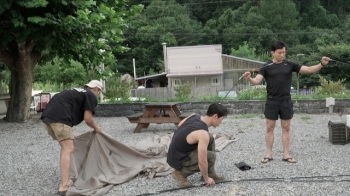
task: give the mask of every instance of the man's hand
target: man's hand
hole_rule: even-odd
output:
[[[207,187],[208,186],[215,185],[215,182],[212,178],[208,177],[208,178],[205,182]]]
[[[324,66],[328,64],[331,59],[328,57],[322,57],[321,61],[321,65]]]
[[[98,132],[96,133],[101,133],[102,129],[101,131],[101,127],[97,126],[96,127],[94,131]]]
[[[247,80],[249,80],[251,77],[251,73],[249,72],[245,72],[243,75],[243,77]]]

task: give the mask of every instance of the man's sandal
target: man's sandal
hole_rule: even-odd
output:
[[[60,196],[65,196],[68,190],[64,190],[66,191],[58,191],[57,195],[58,194]]]
[[[289,157],[285,159],[283,157],[282,160],[283,161],[290,163],[296,163],[297,161],[290,157]]]
[[[272,161],[273,159],[274,158],[264,157],[261,161],[262,163],[266,163]]]

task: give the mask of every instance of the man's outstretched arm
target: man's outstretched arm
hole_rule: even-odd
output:
[[[245,72],[243,75],[244,78],[252,84],[255,85],[257,85],[261,83],[264,77],[260,74],[258,74],[255,78],[251,78],[251,73],[249,72]]]
[[[305,74],[309,74],[314,73],[318,71],[324,66],[325,66],[329,63],[330,59],[329,57],[322,57],[321,62],[318,64],[313,66],[307,67],[309,66],[302,66],[299,72],[300,73]]]

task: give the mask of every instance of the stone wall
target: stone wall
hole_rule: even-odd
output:
[[[95,116],[106,117],[118,117],[131,115],[137,113],[144,111],[144,103],[125,103],[121,104],[116,103],[112,104],[100,104],[97,106]],[[263,114],[265,106],[265,101],[254,101],[224,101],[222,104],[229,109],[229,114]],[[329,112],[329,108],[326,107],[326,100],[293,100],[294,108],[295,113],[320,114]],[[210,104],[215,103],[214,101],[210,102],[181,102],[177,104],[181,112],[195,112],[204,115],[206,112]],[[335,99],[335,105],[333,108],[333,113],[350,113],[350,99]]]

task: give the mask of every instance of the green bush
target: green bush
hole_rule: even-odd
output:
[[[123,82],[121,81],[121,77],[113,76],[111,76],[107,78],[106,83],[106,91],[104,94],[105,98],[110,100],[110,102],[115,102],[116,98],[117,98],[121,99],[119,101],[125,102],[129,102],[130,101],[129,98],[131,96],[130,91],[130,87],[135,83],[133,82]]]
[[[250,89],[243,90],[238,93],[237,99],[240,100],[265,100],[267,95],[266,90],[266,88],[248,88]]]
[[[179,85],[179,86],[174,87],[174,89],[176,92],[175,97],[179,100],[186,101],[190,101],[190,95],[192,91],[192,84],[188,82],[187,83]]]
[[[336,98],[348,98],[350,97],[350,93],[348,92],[344,92],[342,93],[329,95],[327,94],[314,93],[307,95],[292,95],[292,99],[295,100],[299,100],[316,99],[325,99],[331,96],[331,97]]]
[[[197,98],[201,101],[215,101],[219,100],[220,100],[220,101],[224,98],[217,95],[206,96],[202,96],[204,95],[200,96]],[[225,100],[230,100],[230,98],[226,97]]]
[[[51,81],[47,81],[45,82],[34,82],[32,87],[34,91],[35,90],[42,90],[44,92],[59,92],[67,89],[74,88],[82,88],[83,86],[79,84],[69,83],[71,84],[65,84],[61,83],[57,84],[58,83],[54,83]]]
[[[84,67],[81,63],[71,60],[68,64],[60,58],[56,57],[50,62],[44,63],[40,63],[34,67],[33,74],[33,82],[45,84],[48,80],[52,84],[56,84],[59,86],[63,85],[64,89],[68,89],[73,85],[77,85],[74,87],[82,87],[88,82],[88,78],[92,78],[94,79],[99,77],[89,77]]]
[[[321,85],[319,88],[319,94],[326,95],[334,95],[341,94],[343,93],[345,89],[345,85],[344,83],[346,79],[342,79],[337,81],[338,82],[328,81],[323,77],[319,75],[320,80],[319,78],[320,84]]]

